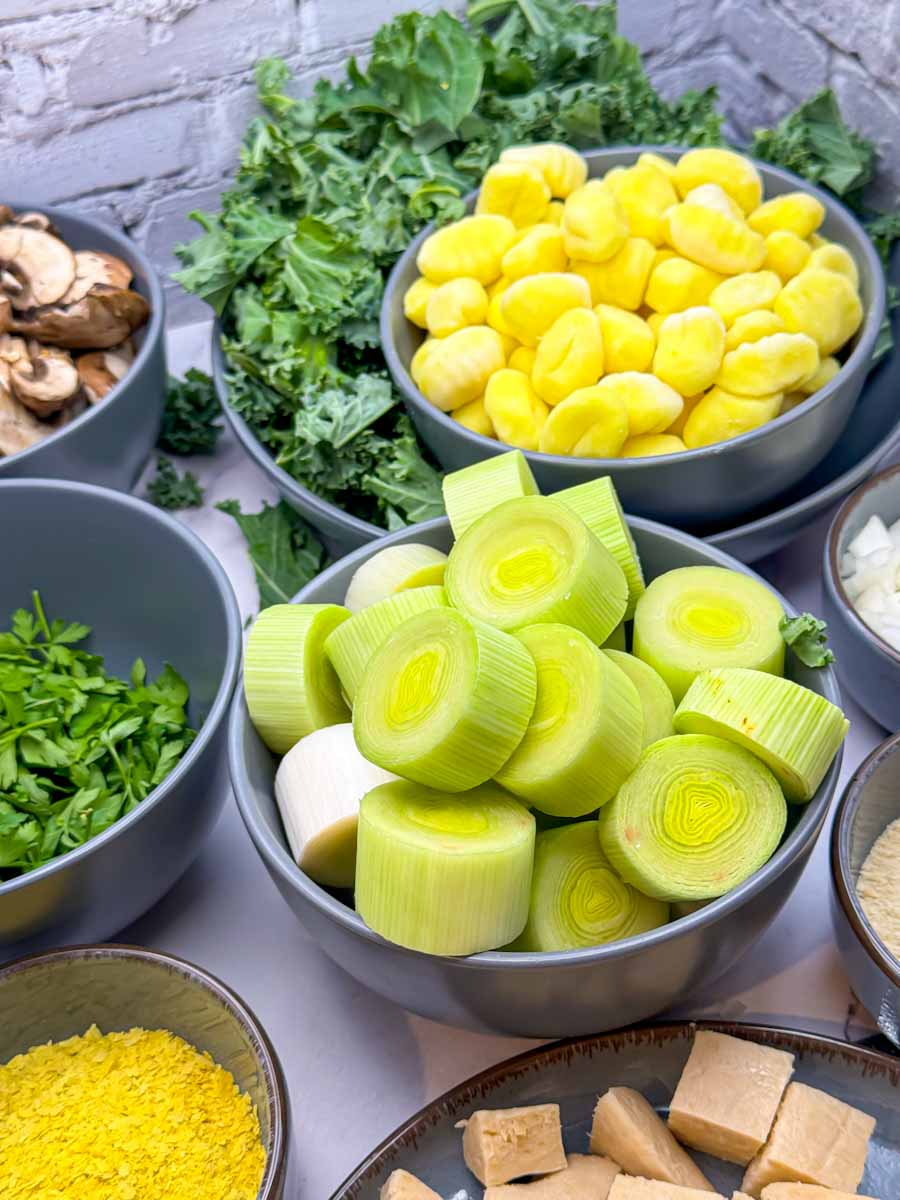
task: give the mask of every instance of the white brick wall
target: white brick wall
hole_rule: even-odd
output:
[[[5,197],[67,203],[124,225],[147,248],[162,272],[175,270],[172,244],[193,235],[186,214],[193,208],[215,208],[218,194],[234,167],[240,135],[253,108],[252,66],[261,55],[283,54],[307,83],[361,49],[382,22],[414,5],[412,0],[0,0],[0,137]],[[880,144],[888,163],[889,191],[900,192],[900,0],[620,0],[620,27],[645,49],[653,79],[671,95],[689,86],[719,85],[732,133],[747,137],[755,125],[771,123],[798,100],[828,82],[836,88],[849,117]],[[185,324],[205,311],[173,285],[169,289],[172,322]],[[441,0],[426,0],[418,9],[435,11]]]

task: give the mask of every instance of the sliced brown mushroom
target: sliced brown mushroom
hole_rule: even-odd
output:
[[[26,212],[12,216],[13,223],[17,225],[49,233],[59,238],[59,233],[53,225],[49,217],[42,213],[38,212]]]
[[[76,276],[74,281],[59,301],[62,305],[72,304],[85,297],[96,285],[103,284],[122,289],[127,289],[133,278],[133,273],[129,265],[119,258],[101,251],[77,251],[75,255]]]
[[[133,360],[134,351],[130,341],[107,351],[95,351],[79,356],[76,363],[84,394],[88,402],[93,405],[106,396],[111,389],[125,376]]]
[[[9,369],[8,364],[0,358],[0,456],[8,456],[19,452],[39,442],[53,430],[39,420],[14,397],[8,383]]]
[[[13,210],[8,206],[0,203],[0,226],[2,226],[13,221],[15,215]]]
[[[66,352],[32,342],[28,347],[27,357],[20,359],[10,367],[10,383],[15,397],[24,405],[39,417],[48,417],[60,411],[79,391],[81,382],[78,371],[70,355]]]
[[[10,327],[12,317],[12,312],[10,299],[0,290],[0,334],[5,334]]]
[[[5,287],[15,308],[24,309],[58,302],[75,280],[76,271],[75,256],[66,244],[47,232],[13,224],[0,226],[0,265],[22,285],[17,295]]]
[[[147,321],[150,309],[146,301],[139,293],[98,284],[80,301],[68,306],[56,305],[44,306],[19,314],[12,322],[12,331],[67,349],[106,349],[117,345]]]

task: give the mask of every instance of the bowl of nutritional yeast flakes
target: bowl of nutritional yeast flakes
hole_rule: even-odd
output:
[[[777,915],[795,887],[822,829],[839,775],[842,753],[838,752],[811,801],[803,806],[793,805],[786,835],[768,862],[728,894],[665,926],[598,947],[545,953],[491,951],[461,958],[443,957],[412,951],[387,942],[369,929],[353,909],[348,894],[326,891],[300,870],[290,851],[273,792],[277,761],[253,727],[242,692],[235,696],[230,720],[229,765],[239,810],[255,845],[282,896],[303,925],[335,962],[371,989],[408,1010],[454,1026],[511,1035],[535,1037],[569,1036],[620,1027],[667,1010],[725,972],[748,951]],[[637,518],[628,520],[647,581],[675,568],[708,565],[730,568],[763,581],[736,560],[679,531]],[[297,603],[342,604],[354,572],[378,550],[407,543],[424,543],[446,553],[453,541],[448,520],[438,519],[388,536],[338,561],[298,594]],[[832,669],[807,669],[789,652],[785,674],[836,704],[841,701]],[[795,615],[783,597],[778,597],[788,615]]]
[[[0,573],[0,633],[6,641],[0,661],[0,744],[5,750],[0,788],[0,961],[46,947],[107,939],[143,914],[165,894],[193,860],[218,817],[227,795],[223,722],[238,673],[242,626],[235,597],[222,567],[200,540],[180,522],[141,500],[91,485],[51,480],[0,480],[0,526],[5,532],[3,569]],[[180,725],[166,739],[167,757],[145,758],[164,736],[141,726],[139,744],[129,742],[129,724],[102,724],[112,715],[90,693],[101,681],[96,662],[80,660],[90,683],[79,727],[68,724],[47,743],[30,739],[13,755],[9,748],[9,731],[24,728],[14,707],[24,681],[11,671],[13,653],[19,653],[12,614],[33,611],[36,591],[48,621],[89,626],[90,632],[76,628],[63,646],[75,653],[102,656],[107,675],[128,683],[136,659],[144,661],[147,685],[154,686],[169,664],[187,687],[186,721],[196,735],[189,745]],[[99,760],[102,778],[82,774],[74,751],[66,755],[62,734],[75,739],[106,736],[124,765],[126,799],[120,808],[112,807],[124,788],[114,758]],[[166,707],[160,710],[152,693],[146,707],[164,728],[173,725],[171,689],[165,689]],[[53,798],[63,785],[71,803],[58,813]],[[98,807],[113,823],[91,826]],[[65,694],[80,705],[77,687],[67,680]],[[34,646],[43,644],[43,633],[35,625]],[[30,658],[40,665],[44,654],[36,648]],[[28,686],[29,704],[42,705]],[[46,762],[55,749],[64,761]],[[59,672],[69,670],[61,650]]]
[[[93,1025],[104,1035],[138,1029],[173,1033],[229,1073],[255,1110],[266,1161],[256,1200],[294,1199],[286,1189],[290,1131],[288,1094],[277,1054],[261,1024],[242,999],[222,982],[198,966],[158,951],[122,945],[90,945],[53,950],[21,958],[0,969],[0,1079],[3,1065],[32,1048],[84,1035]],[[143,1194],[138,1200],[163,1200]],[[0,1131],[0,1160],[4,1134]]]
[[[625,511],[702,534],[716,522],[741,525],[740,518],[774,502],[817,466],[834,446],[848,424],[866,378],[885,313],[885,275],[874,246],[858,221],[837,199],[790,172],[753,159],[768,199],[799,191],[815,197],[826,213],[819,233],[847,248],[857,265],[864,317],[846,349],[841,368],[831,380],[794,408],[741,435],[686,451],[643,457],[583,457],[527,450],[525,454],[541,490],[547,494],[604,475],[612,476]],[[413,241],[395,265],[387,283],[381,313],[381,339],[388,366],[422,440],[446,470],[454,470],[508,450],[508,445],[464,426],[428,400],[412,378],[410,364],[425,335],[404,316],[404,297],[418,276],[417,255],[434,228],[428,227]],[[677,147],[637,146],[585,151],[589,180],[604,177],[609,170],[633,166],[642,153],[656,153],[674,162],[685,150]],[[476,193],[469,197],[469,212],[475,210]]]
[[[838,947],[854,991],[891,1042],[900,1049],[900,732],[879,745],[856,771],[847,784],[837,810],[831,839],[832,913]]]

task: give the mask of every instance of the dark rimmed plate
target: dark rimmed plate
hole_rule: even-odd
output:
[[[491,1068],[446,1093],[400,1127],[358,1167],[330,1200],[377,1200],[379,1190],[392,1171],[401,1167],[414,1173],[445,1198],[464,1191],[474,1200],[482,1190],[464,1166],[457,1122],[478,1109],[555,1102],[560,1104],[567,1151],[584,1153],[596,1096],[611,1085],[625,1085],[640,1091],[658,1108],[664,1110],[673,1092],[689,1052],[695,1029],[716,1030],[789,1051],[797,1056],[795,1079],[824,1090],[876,1117],[877,1125],[861,1190],[882,1200],[894,1200],[900,1178],[900,1058],[820,1036],[766,1026],[716,1022],[676,1022],[645,1025],[614,1033],[560,1042],[526,1053]],[[712,1182],[727,1194],[740,1185],[741,1169],[700,1155],[696,1158]]]

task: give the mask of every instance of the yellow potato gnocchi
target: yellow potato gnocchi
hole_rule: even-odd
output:
[[[656,312],[667,314],[682,311],[687,308],[706,304],[713,291],[723,280],[723,275],[676,255],[659,262],[652,270],[645,293],[645,303]]]
[[[435,287],[428,297],[426,308],[426,323],[429,333],[435,337],[445,337],[467,326],[484,324],[488,309],[488,298],[485,289],[476,279],[461,277]]]
[[[725,327],[719,314],[709,307],[696,307],[666,317],[659,330],[652,366],[653,374],[682,396],[695,394],[712,385],[721,368],[725,351]]]
[[[440,284],[459,277],[473,277],[485,286],[500,277],[503,256],[516,239],[515,225],[505,216],[485,214],[467,217],[437,230],[424,241],[418,252],[417,266],[421,274],[433,283]]]
[[[496,437],[495,431],[490,418],[486,412],[484,398],[480,397],[456,409],[451,413],[452,419],[471,431],[486,437]]]
[[[770,310],[766,309],[746,313],[738,317],[726,332],[725,348],[728,352],[745,343],[757,341],[762,338],[785,330],[784,324],[780,317]]]
[[[794,277],[808,264],[812,253],[809,243],[792,232],[785,230],[777,230],[765,236],[765,246],[766,250],[763,268],[775,272],[783,283]]]
[[[656,345],[656,340],[650,325],[635,313],[611,305],[599,304],[594,310],[599,318],[604,351],[604,369],[609,373],[632,371],[644,372],[650,369]]]
[[[802,271],[785,285],[773,305],[774,311],[783,321],[787,331],[807,334],[815,340],[822,356],[832,355],[844,346],[857,331],[863,319],[862,305],[858,294],[847,277],[830,270],[811,267]]]
[[[744,222],[717,210],[697,205],[683,203],[676,206],[668,215],[669,241],[680,255],[709,269],[724,274],[734,274],[759,270],[765,257],[765,242],[763,237]]]
[[[688,449],[694,449],[728,440],[755,429],[771,420],[779,414],[782,398],[782,393],[755,397],[750,397],[732,394],[720,387],[715,387],[706,393],[693,409],[684,426],[683,441]]]
[[[746,396],[759,396],[788,391],[813,374],[819,366],[819,354],[815,341],[805,334],[784,332],[773,334],[739,346],[725,355],[716,381],[720,387],[731,393]]]
[[[525,450],[538,450],[540,436],[550,410],[534,389],[528,374],[508,367],[495,373],[488,382],[484,398],[485,410],[493,425],[497,437],[507,444]]]
[[[761,234],[768,235],[779,230],[793,233],[801,239],[807,238],[818,229],[824,219],[825,213],[824,207],[817,198],[805,192],[795,191],[776,196],[763,203],[747,217],[750,228]]]
[[[754,164],[748,158],[729,150],[714,148],[699,148],[685,152],[679,159],[675,169],[675,185],[682,198],[695,188],[706,183],[717,183],[739,206],[745,215],[759,206],[762,198],[762,180]]]
[[[472,326],[453,333],[447,337],[430,341],[418,352],[416,359],[427,346],[428,350],[413,377],[419,388],[429,401],[442,411],[449,412],[478,398],[483,394],[491,376],[506,364],[500,335],[488,326]]]
[[[565,203],[562,225],[566,252],[572,260],[598,263],[609,259],[621,249],[629,235],[629,227],[624,213],[614,194],[601,181],[591,180],[570,194]]]
[[[575,391],[550,412],[540,434],[539,449],[544,453],[585,457],[615,457],[619,455],[629,433],[629,419],[624,399],[620,392],[608,386],[611,376],[595,385]]]
[[[676,420],[683,407],[682,398],[675,390],[651,373],[623,372],[613,375],[608,375],[597,385],[607,393],[619,397],[624,405],[628,419],[629,436],[662,433]]]
[[[508,332],[526,346],[536,346],[560,315],[572,308],[590,308],[590,290],[586,280],[572,273],[541,273],[513,282],[501,295],[499,304],[500,314]]]
[[[660,434],[647,434],[634,437],[627,440],[622,450],[622,457],[626,458],[659,456],[683,452],[687,448],[681,437],[668,433]]]
[[[656,253],[653,244],[643,237],[629,237],[622,248],[606,262],[596,263],[572,261],[571,270],[586,280],[590,288],[592,304],[613,304],[625,309],[636,311],[642,304]]]
[[[654,246],[660,245],[663,240],[662,214],[678,202],[678,197],[674,187],[666,174],[653,165],[645,162],[636,164],[617,175],[609,185],[623,212],[632,236],[646,239]]]
[[[770,308],[781,289],[781,279],[774,271],[762,271],[742,273],[725,280],[714,289],[709,298],[709,304],[720,316],[726,327],[730,327],[739,317],[756,310],[761,310]]]
[[[501,264],[503,276],[512,281],[539,273],[566,271],[568,264],[562,233],[558,226],[546,223],[539,223],[527,230],[504,255]]]
[[[527,163],[501,162],[488,169],[483,179],[476,204],[476,214],[494,214],[506,217],[518,228],[527,227],[541,221],[546,212],[551,196],[550,189],[542,173],[538,168]]]
[[[541,173],[554,199],[564,199],[585,183],[587,176],[587,164],[579,153],[566,145],[557,143],[538,143],[533,145],[510,147],[502,152],[499,161],[503,164],[526,164],[537,168]]]
[[[536,392],[552,408],[572,392],[596,383],[603,372],[604,364],[603,342],[599,318],[591,308],[571,308],[557,319],[541,340],[537,348],[531,379]]]
[[[828,242],[810,251],[807,265],[811,268],[818,268],[832,271],[844,275],[848,278],[855,289],[859,287],[859,278],[858,269],[854,259],[847,249],[838,243]]]
[[[404,316],[419,328],[427,329],[427,320],[426,315],[428,299],[437,286],[425,277],[419,277],[407,290],[404,296]]]

